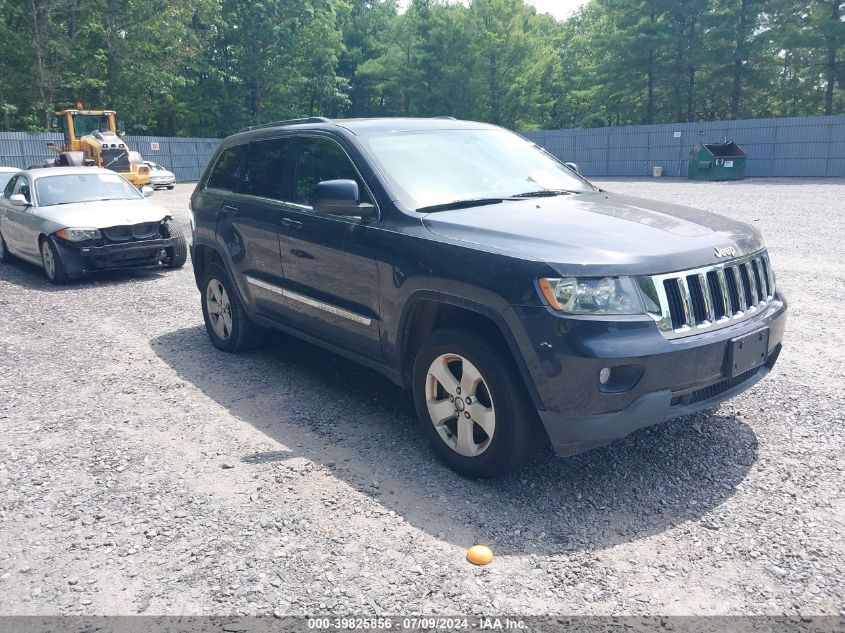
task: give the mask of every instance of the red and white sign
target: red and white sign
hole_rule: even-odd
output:
[[[151,151],[159,151],[160,149],[160,144],[157,142],[152,142],[151,141],[150,146]]]

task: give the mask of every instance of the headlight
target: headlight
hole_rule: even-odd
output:
[[[74,242],[78,242],[90,240],[98,240],[102,238],[99,230],[94,228],[65,228],[56,232],[56,235],[62,239]]]
[[[554,310],[571,314],[644,314],[645,310],[641,296],[633,280],[627,277],[579,278],[570,277],[561,279],[547,278],[537,280],[542,295]]]

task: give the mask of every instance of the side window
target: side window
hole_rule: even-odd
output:
[[[19,175],[15,186],[14,193],[23,195],[27,202],[31,203],[32,202],[29,182],[27,178]]]
[[[4,189],[3,196],[8,199],[12,196],[19,176],[13,176],[9,181]]]
[[[239,171],[242,157],[247,145],[241,145],[225,149],[219,156],[206,185],[207,188],[214,188],[229,191],[234,191],[238,183]]]
[[[366,190],[349,158],[340,146],[332,140],[321,138],[303,138],[301,141],[295,197],[297,203],[311,206],[316,185],[320,182],[329,180],[348,179],[358,182],[359,190],[362,201],[368,201]]]
[[[283,201],[291,201],[293,197],[293,178],[296,165],[296,149],[298,141],[292,138],[281,138],[253,143],[244,171],[242,193]]]

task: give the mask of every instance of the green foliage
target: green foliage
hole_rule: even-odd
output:
[[[304,116],[452,116],[489,121],[514,128],[596,126],[733,118],[833,114],[845,112],[845,9],[839,0],[591,0],[563,23],[541,14],[523,0],[410,0],[403,12],[396,0],[45,0],[0,0],[0,130],[44,130],[57,107],[80,100],[94,108],[115,108],[131,133],[215,136],[229,134],[248,124]]]

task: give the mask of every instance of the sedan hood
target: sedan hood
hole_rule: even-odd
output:
[[[108,227],[160,221],[171,214],[168,210],[150,203],[145,200],[113,200],[109,201],[99,201],[40,207],[38,211],[44,218],[66,227],[89,228],[108,228]]]
[[[563,275],[631,275],[656,274],[689,269],[721,261],[715,250],[732,247],[737,257],[765,247],[760,233],[752,226],[711,213],[683,206],[602,192],[591,193],[512,201],[460,210],[443,211],[426,215],[422,221],[429,230],[438,235],[547,262]]]

